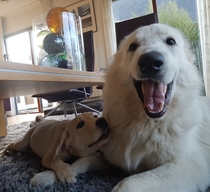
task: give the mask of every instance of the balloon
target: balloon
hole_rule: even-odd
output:
[[[44,39],[43,44],[44,49],[48,54],[52,54],[63,53],[65,50],[65,42],[62,36],[58,34],[54,33],[52,33],[48,34]]]
[[[60,16],[60,13],[64,12],[68,12],[68,10],[62,7],[57,7],[53,8],[48,12],[47,17],[47,22],[48,28],[49,28],[51,32],[56,33],[60,33],[62,29],[62,20]]]
[[[42,49],[43,49],[43,41],[46,36],[47,35],[52,32],[49,31],[47,30],[43,30],[39,32],[36,37],[36,41],[38,46]]]

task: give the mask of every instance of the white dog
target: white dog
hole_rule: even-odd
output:
[[[123,180],[114,188],[113,192],[191,192],[204,191],[210,183],[210,98],[199,96],[199,91],[202,85],[199,75],[195,66],[193,65],[194,57],[190,50],[189,44],[180,31],[171,27],[161,24],[154,24],[149,26],[141,27],[124,39],[121,44],[112,64],[107,72],[103,97],[104,99],[104,109],[103,116],[107,119],[110,129],[110,140],[104,145],[103,150],[106,159],[112,164],[123,169],[133,175]]]
[[[190,50],[189,44],[180,31],[171,27],[160,24],[149,25],[138,29],[123,40],[112,64],[107,72],[103,96],[104,100],[104,110],[103,115],[109,124],[110,138],[103,148],[103,152],[106,159],[112,164],[130,173],[132,176],[126,178],[119,183],[113,190],[113,192],[193,192],[204,191],[210,183],[210,99],[199,96],[199,91],[202,85],[199,75],[195,66],[193,65],[194,57]],[[82,160],[85,163],[83,168],[86,171],[99,165],[99,159],[92,156]],[[53,172],[42,176],[49,179]]]

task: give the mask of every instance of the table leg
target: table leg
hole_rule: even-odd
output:
[[[4,109],[4,104],[3,99],[0,99],[0,136],[6,136],[7,134],[6,122],[5,118]]]

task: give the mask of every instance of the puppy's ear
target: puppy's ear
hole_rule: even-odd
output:
[[[55,141],[44,156],[42,160],[43,164],[47,164],[58,155],[59,152],[62,151],[63,147],[64,147],[65,141],[66,138],[68,133],[67,129],[66,129],[62,131],[62,133]]]

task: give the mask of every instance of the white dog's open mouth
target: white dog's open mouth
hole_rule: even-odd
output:
[[[168,102],[169,104],[172,88],[173,82],[170,83],[166,85],[167,84],[160,83],[150,80],[140,81],[134,80],[134,85],[137,91],[138,95],[142,102],[146,113],[149,117],[154,118],[158,118],[162,117],[167,110]]]

